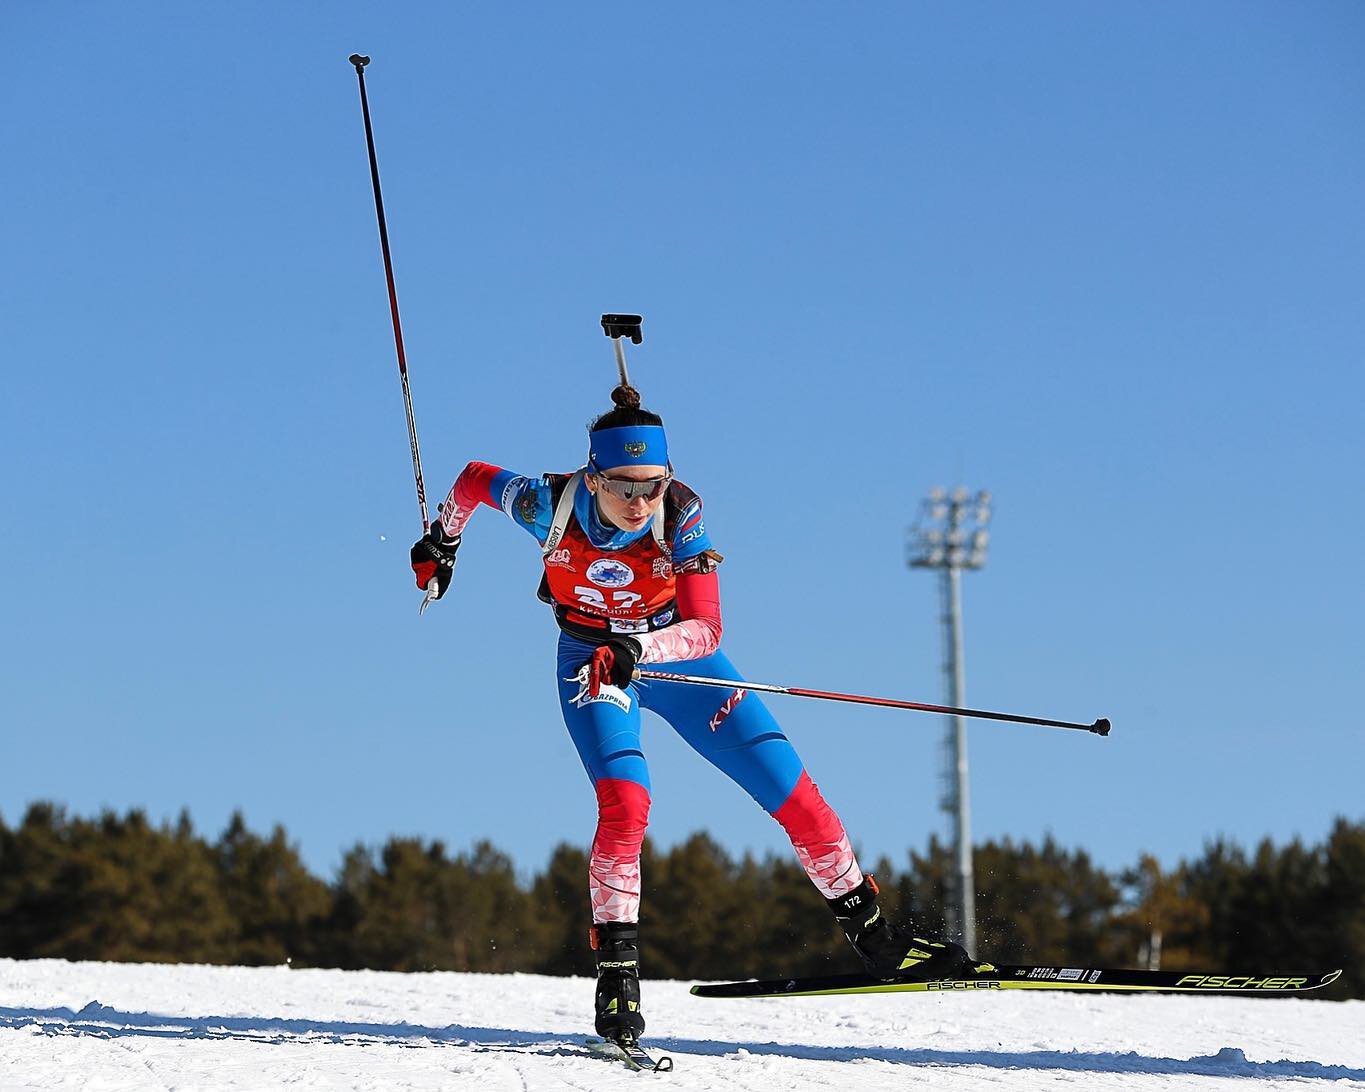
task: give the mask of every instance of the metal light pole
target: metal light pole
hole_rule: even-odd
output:
[[[981,569],[985,563],[991,500],[989,492],[981,491],[973,495],[961,486],[950,494],[938,487],[931,491],[909,536],[907,558],[910,568],[939,569],[945,644],[944,672],[947,704],[960,707],[965,704],[965,677],[961,612],[960,574],[963,569]],[[951,816],[952,838],[956,868],[950,877],[950,896],[945,910],[950,935],[956,934],[969,952],[976,952],[974,886],[970,819],[966,725],[960,716],[950,716],[944,742],[944,776],[941,808]]]

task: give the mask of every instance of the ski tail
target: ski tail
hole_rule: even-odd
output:
[[[898,979],[887,981],[860,974],[693,985],[691,992],[696,996],[718,998],[844,995],[848,994],[961,992],[1011,990],[1192,993],[1270,997],[1299,995],[1331,984],[1341,977],[1342,970],[1309,974],[1219,974],[1035,965],[979,965],[977,975],[957,979],[937,980]]]
[[[673,1068],[673,1059],[666,1055],[655,1057],[633,1039],[607,1039],[594,1037],[587,1040],[587,1044],[591,1049],[609,1054],[618,1058],[633,1070],[653,1072],[670,1072]]]

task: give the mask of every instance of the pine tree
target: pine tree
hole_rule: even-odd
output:
[[[737,976],[771,977],[780,974],[813,975],[857,971],[861,965],[848,945],[824,901],[797,860],[789,854],[770,855],[754,870],[753,899],[759,909],[756,930],[741,954]],[[716,967],[709,972],[716,977],[732,976],[722,967]]]
[[[547,931],[532,907],[527,893],[518,883],[511,859],[486,840],[477,843],[472,852],[458,857],[452,870],[453,883],[446,894],[452,901],[447,913],[462,927],[469,969],[490,972],[524,970],[541,961],[549,941]]]
[[[241,812],[235,812],[214,851],[221,883],[229,909],[238,924],[233,946],[233,962],[249,965],[276,965],[292,961],[304,965],[315,963],[322,952],[322,930],[333,901],[327,886],[307,871],[281,825],[276,825],[268,842],[247,829]]]
[[[0,828],[0,956],[25,959],[65,953],[52,951],[52,937],[62,931],[72,910],[70,894],[62,875],[66,849],[63,839],[66,823],[64,812],[51,803],[34,803],[16,829]]]
[[[350,940],[351,953],[356,967],[410,971],[442,969],[469,970],[469,953],[457,922],[449,919],[447,862],[442,842],[424,845],[420,839],[392,838],[381,849],[378,862],[360,873],[361,886],[352,892],[359,911]]]
[[[6,949],[20,956],[135,961],[225,962],[230,956],[234,922],[224,899],[210,853],[184,813],[174,827],[152,828],[143,812],[133,809],[124,818],[107,811],[97,820],[68,819],[62,810],[43,803],[31,807],[21,827],[8,838],[0,892],[0,918],[5,919]]]
[[[730,947],[726,933],[733,924],[758,911],[754,905],[743,905],[734,884],[736,869],[728,854],[706,833],[697,832],[663,856],[656,853],[650,840],[646,839],[642,861],[643,899],[641,915],[643,952],[648,952],[649,967],[645,971],[652,977],[700,977],[722,962]]]
[[[545,870],[536,877],[532,886],[530,899],[532,907],[544,919],[540,959],[526,968],[540,973],[559,975],[589,975],[593,973],[594,962],[589,940],[590,904],[588,893],[588,855],[580,848],[562,842],[554,850]]]
[[[1200,965],[1210,922],[1208,905],[1191,896],[1184,864],[1167,873],[1152,854],[1141,854],[1137,865],[1121,873],[1120,882],[1125,893],[1125,909],[1114,916],[1111,926],[1116,943],[1123,936],[1125,962],[1137,966],[1158,965],[1181,968],[1196,968]]]
[[[1352,973],[1335,984],[1327,996],[1337,999],[1348,997],[1365,997],[1365,932],[1365,822],[1350,823],[1343,816],[1335,822],[1325,848],[1326,892],[1319,910],[1321,926],[1315,938],[1314,966],[1324,969],[1340,967],[1351,968]]]

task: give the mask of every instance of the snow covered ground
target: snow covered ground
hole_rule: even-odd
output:
[[[684,983],[647,981],[645,999],[655,1049],[673,1055],[677,1068],[671,1074],[637,1074],[584,1048],[593,987],[584,979],[442,973],[424,974],[0,960],[0,1089],[162,1090],[217,1089],[547,1090],[659,1087],[710,1090],[915,1089],[1027,1092],[1040,1088],[1262,1090],[1365,1089],[1365,1002],[1204,997],[987,993],[732,1001],[693,999]]]

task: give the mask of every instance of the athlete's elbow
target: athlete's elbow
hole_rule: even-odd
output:
[[[495,466],[481,461],[474,460],[467,463],[457,478],[457,483],[464,483],[468,485],[483,485],[495,475],[499,469]]]

